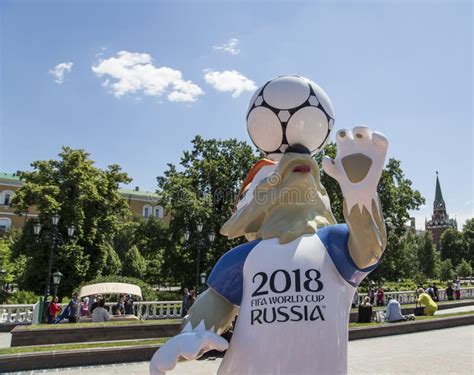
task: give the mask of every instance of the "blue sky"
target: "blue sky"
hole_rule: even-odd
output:
[[[430,215],[435,186],[435,170],[439,171],[442,188],[449,213],[460,221],[473,216],[473,145],[472,6],[470,1],[310,2],[274,2],[56,1],[4,1],[0,3],[1,21],[1,106],[0,171],[28,170],[31,160],[54,158],[62,145],[86,149],[101,168],[113,163],[120,164],[143,190],[156,189],[155,177],[162,174],[168,162],[178,163],[182,152],[190,147],[190,140],[197,134],[207,137],[248,139],[244,117],[252,89],[281,74],[300,74],[313,80],[323,87],[333,102],[336,113],[335,129],[365,124],[386,134],[390,141],[389,155],[400,159],[405,173],[427,199],[427,206],[416,214],[418,227],[424,227],[424,217]]]

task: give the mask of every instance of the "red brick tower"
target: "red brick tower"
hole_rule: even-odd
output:
[[[457,223],[455,219],[450,219],[448,213],[447,215],[446,206],[442,194],[438,176],[438,172],[436,172],[436,184],[435,197],[433,207],[433,212],[431,220],[425,222],[425,229],[431,231],[434,243],[438,252],[440,249],[440,239],[442,234],[446,229],[451,228],[457,229]]]

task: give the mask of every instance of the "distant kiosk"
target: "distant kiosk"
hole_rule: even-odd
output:
[[[79,298],[96,295],[117,294],[129,294],[140,297],[142,300],[142,295],[141,288],[138,286],[133,284],[113,282],[108,282],[104,283],[100,283],[84,286],[80,289],[79,294]]]

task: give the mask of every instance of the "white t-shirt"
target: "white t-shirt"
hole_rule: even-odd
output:
[[[358,269],[350,257],[347,246],[348,230],[346,225],[337,225],[320,229],[316,235],[305,235],[289,243],[280,245],[278,239],[258,240],[242,245],[225,254],[216,265],[207,283],[231,302],[240,306],[236,327],[228,350],[218,371],[218,375],[265,375],[346,374],[349,313],[356,286],[375,266],[362,270]]]

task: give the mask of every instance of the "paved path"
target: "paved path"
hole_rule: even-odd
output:
[[[394,336],[353,341],[349,342],[349,375],[474,375],[474,325],[461,327]],[[82,374],[109,375],[113,374],[122,375],[147,375],[148,362],[128,364],[77,368],[69,369],[34,371],[27,374],[51,373],[55,375],[77,375]],[[214,375],[221,360],[221,358],[179,363],[175,370],[168,372],[168,375]]]
[[[10,347],[11,339],[11,333],[7,332],[9,333],[0,333],[0,348]]]
[[[450,309],[440,310],[435,313],[435,315],[440,315],[454,313],[465,312],[474,311],[474,306],[465,306],[463,307],[459,307]]]

